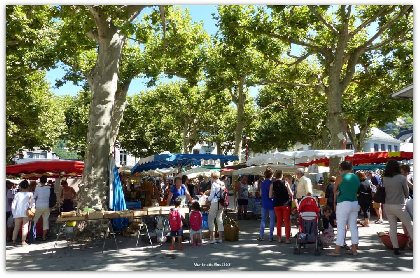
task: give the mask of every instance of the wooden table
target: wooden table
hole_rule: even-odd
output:
[[[106,240],[106,236],[108,232],[113,235],[114,241],[118,251],[118,245],[116,240],[115,233],[112,226],[112,220],[115,219],[127,218],[132,220],[136,219],[142,221],[143,217],[152,216],[169,216],[170,210],[175,206],[161,206],[159,207],[146,207],[142,209],[138,210],[132,210],[116,212],[115,211],[95,212],[90,213],[86,215],[80,216],[73,215],[69,214],[71,216],[64,217],[60,215],[55,222],[62,224],[60,228],[55,241],[54,248],[55,248],[60,236],[64,234],[67,222],[77,221],[75,222],[84,221],[89,221],[108,220],[107,229],[104,234],[104,241],[102,251],[103,254]],[[182,213],[187,214],[189,213],[189,207],[184,207],[179,209]],[[139,224],[138,237],[139,239],[141,226]],[[150,236],[146,225],[147,233],[151,243]],[[138,239],[136,245],[137,247]]]
[[[86,216],[75,216],[65,217],[59,216],[56,221],[57,223],[61,223],[62,224],[57,235],[53,249],[54,248],[55,248],[59,239],[60,235],[63,235],[68,222],[70,222],[77,221],[75,222],[84,221],[96,221],[107,220],[107,226],[106,231],[104,231],[104,239],[103,243],[102,252],[103,254],[105,248],[106,238],[108,233],[113,235],[114,240],[116,247],[117,250],[119,250],[115,235],[115,233],[112,226],[112,221],[113,219],[122,218],[122,217],[114,215],[104,215],[100,216],[99,214],[90,217]]]

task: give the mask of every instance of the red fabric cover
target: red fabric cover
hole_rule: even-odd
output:
[[[78,176],[82,175],[84,167],[84,161],[60,160],[46,160],[44,161],[38,161],[30,162],[19,164],[6,166],[6,175],[13,175],[17,176],[22,174],[26,174],[34,176],[40,176],[44,174],[50,177],[58,177],[59,174],[64,172],[64,176]]]

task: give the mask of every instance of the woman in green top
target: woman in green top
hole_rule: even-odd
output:
[[[357,218],[360,207],[358,203],[357,194],[360,183],[358,176],[352,173],[352,164],[347,161],[343,161],[340,165],[340,176],[336,179],[335,188],[335,194],[337,203],[336,207],[337,237],[335,250],[328,255],[339,256],[341,248],[344,244],[346,232],[346,225],[350,228],[352,246],[348,254],[357,255],[357,248],[359,241],[358,235]]]

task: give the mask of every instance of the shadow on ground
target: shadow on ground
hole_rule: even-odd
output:
[[[135,247],[136,238],[118,236],[119,251],[114,250],[115,246],[113,239],[107,239],[104,253],[102,253],[102,241],[98,240],[87,244],[70,246],[64,241],[59,241],[57,247],[48,252],[48,248],[54,246],[53,242],[37,243],[27,247],[6,247],[6,271],[12,271],[110,271],[169,271],[173,270],[188,271],[192,270],[207,271],[350,271],[413,271],[413,250],[404,250],[403,256],[395,256],[380,243],[376,234],[360,235],[360,251],[357,256],[353,256],[344,254],[339,257],[331,257],[324,255],[332,249],[323,250],[320,256],[314,256],[314,245],[308,245],[300,255],[293,254],[294,243],[289,245],[266,241],[260,242],[256,241],[257,234],[256,221],[247,223],[242,221],[241,226],[243,231],[240,235],[240,241],[213,245],[207,244],[200,247],[193,247],[186,243],[183,251],[168,251],[169,244],[149,246],[142,242],[139,247]]]

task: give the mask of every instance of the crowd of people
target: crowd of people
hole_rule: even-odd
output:
[[[38,221],[42,218],[42,234],[39,238],[44,242],[47,238],[49,227],[51,210],[58,206],[60,211],[70,211],[74,210],[76,194],[75,190],[69,186],[66,180],[56,179],[61,185],[58,203],[54,184],[52,180],[48,180],[47,176],[41,176],[38,183],[35,181],[29,181],[25,179],[16,184],[7,179],[6,184],[6,232],[6,241],[12,241],[12,245],[16,245],[19,232],[21,230],[21,245],[26,245],[35,241],[37,237],[36,228]]]
[[[401,221],[405,232],[410,238],[411,247],[413,239],[413,179],[408,165],[400,165],[396,160],[389,160],[382,174],[371,171],[354,171],[350,162],[344,161],[340,164],[339,175],[329,177],[325,187],[325,204],[321,206],[320,223],[321,234],[320,238],[324,248],[335,243],[335,248],[327,255],[340,256],[344,247],[349,255],[358,255],[359,238],[358,223],[363,227],[370,226],[370,212],[373,207],[377,216],[376,224],[383,224],[384,214],[389,224],[389,235],[396,256],[401,253],[397,235],[397,220]],[[217,172],[212,172],[209,181],[195,180],[193,186],[186,176],[174,178],[174,185],[167,180],[161,183],[162,195],[165,199],[165,205],[175,205],[168,216],[172,239],[170,249],[175,249],[175,242],[178,237],[178,249],[182,249],[183,223],[187,220],[179,208],[189,202],[191,209],[191,214],[189,218],[190,235],[193,246],[202,245],[202,208],[194,196],[207,194],[209,240],[209,244],[222,243],[224,239],[223,215],[225,211],[221,198],[226,186],[224,178]],[[269,218],[269,228],[268,241],[275,241],[274,227],[276,227],[277,242],[290,244],[292,240],[291,230],[293,215],[303,198],[313,195],[312,181],[305,175],[303,168],[297,169],[294,177],[279,170],[273,171],[268,166],[258,186],[262,205],[258,241],[266,241],[265,234],[266,219]],[[37,222],[42,216],[43,222],[42,240],[45,240],[49,229],[49,216],[52,207],[50,197],[53,192],[54,185],[43,176],[38,184],[24,180],[19,183],[18,190],[13,183],[7,181],[7,204],[6,208],[7,230],[7,238],[15,244],[19,230],[22,230],[22,245],[26,244],[28,230],[33,232]],[[238,219],[246,219],[250,194],[248,177],[244,175],[239,178],[234,188]],[[59,201],[62,211],[73,211],[76,192],[63,179]],[[384,188],[386,195],[384,203],[373,202],[373,197],[380,187]],[[29,217],[27,213],[28,208],[36,208],[35,216]],[[346,240],[347,231],[350,232],[351,245],[347,247]]]

